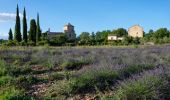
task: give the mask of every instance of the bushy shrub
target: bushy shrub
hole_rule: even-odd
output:
[[[131,66],[127,66],[127,67],[122,69],[121,71],[120,69],[120,73],[121,73],[123,77],[128,77],[133,74],[138,73],[139,73],[146,70],[152,69],[156,66],[150,65],[129,65]]]
[[[4,76],[0,77],[0,86],[1,86],[5,85],[9,83],[14,79],[10,76]]]
[[[30,40],[27,44],[29,45],[27,46],[35,46],[36,45],[35,42],[31,41]]]
[[[15,87],[14,86],[10,86],[10,87],[3,88],[3,90],[0,90],[0,100],[31,100],[31,98],[26,97],[24,93],[22,92],[24,91],[19,90]]]
[[[8,74],[12,76],[18,76],[23,74],[27,74],[31,72],[32,71],[30,67],[26,66],[21,67],[15,66],[11,66],[9,67],[8,68]]]
[[[55,72],[55,73],[50,74],[49,78],[51,79],[49,80],[61,80],[65,78],[65,75],[62,73]]]
[[[55,67],[55,61],[51,58],[47,58],[47,59],[44,63],[43,61],[43,66],[47,67],[51,69]]]
[[[48,41],[40,41],[39,43],[38,41],[38,46],[41,46],[48,45]]]
[[[81,63],[80,62],[66,61],[65,62],[61,64],[61,67],[65,69],[71,70],[72,69],[79,69]]]
[[[7,46],[18,46],[20,44],[16,41],[9,41],[4,44]]]
[[[103,70],[93,71],[88,72],[84,73],[78,77],[71,80],[70,86],[72,90],[73,93],[78,93],[89,92],[96,91],[96,89],[100,90],[104,90],[108,89],[111,84],[114,84],[115,81],[118,77],[118,73],[116,71],[104,69]]]
[[[120,98],[113,96],[102,96],[101,95],[100,100],[120,100]]]
[[[29,84],[33,84],[39,82],[39,79],[35,78],[37,77],[29,76],[27,79]]]
[[[6,74],[7,72],[7,68],[6,70],[7,67],[5,61],[0,59],[0,76],[2,76]]]
[[[45,94],[45,96],[46,96],[55,100],[65,100],[66,98],[67,97],[71,95],[71,93],[70,95],[71,90],[69,86],[69,81],[63,80],[61,80],[54,83],[54,84],[49,87]]]
[[[24,41],[23,41],[19,43],[21,44],[19,45],[23,46],[27,46],[27,43]]]
[[[158,87],[160,87],[163,83],[164,82],[160,77],[154,76],[146,76],[141,79],[135,80],[130,80],[125,82],[121,84],[120,85],[117,91],[116,90],[116,94],[115,98],[119,98],[119,100],[140,100],[138,99],[143,100],[151,100],[158,99],[158,95],[157,93]]]
[[[29,85],[34,84],[40,81],[40,80],[35,77],[31,76],[26,76],[28,77],[24,76],[20,76],[15,80],[17,80],[17,84],[22,85]]]
[[[75,93],[85,93],[94,91],[98,91],[95,89],[101,89],[99,90],[106,89],[108,85],[113,83],[117,76],[117,73],[113,71],[107,70],[103,70],[105,71],[100,71],[94,72],[96,71],[92,72],[94,71],[87,72],[78,77],[72,78],[68,81],[66,80],[60,80],[55,83],[47,90],[46,95],[54,98],[66,98],[66,97],[71,95]],[[57,77],[58,79],[58,76]]]
[[[63,62],[60,66],[65,69],[67,70],[71,70],[78,69],[76,70],[80,69],[83,65],[86,65],[90,63],[89,61],[84,61],[86,60],[82,61],[84,60],[71,60],[69,61],[70,60]]]

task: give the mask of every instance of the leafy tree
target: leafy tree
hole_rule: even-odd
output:
[[[95,45],[96,43],[95,35],[93,31],[91,35],[90,34],[91,45]]]
[[[43,40],[47,40],[47,32],[42,33],[42,37],[41,35],[42,39]]]
[[[82,32],[79,37],[80,39],[79,44],[82,45],[89,45],[90,43],[90,33],[86,32]]]
[[[127,33],[126,29],[122,28],[118,28],[120,29],[114,30],[110,33],[114,34],[119,37],[127,36],[128,35],[128,31]]]
[[[11,29],[10,27],[9,34],[8,40],[13,40],[13,34]]]
[[[170,37],[170,33],[168,29],[166,28],[161,28],[157,30],[153,35],[153,37],[157,39],[161,39],[165,37]]]
[[[62,35],[58,35],[54,37],[50,40],[49,41],[50,45],[55,45],[60,46],[64,45],[67,41],[68,39],[66,34],[60,34]]]
[[[30,21],[30,25],[29,36],[29,40],[35,43],[36,43],[36,23],[35,19],[33,19]]]
[[[41,37],[41,32],[39,19],[39,14],[37,14],[37,22],[36,35],[36,40],[39,41],[40,41]]]
[[[96,39],[97,44],[101,44],[105,39],[102,34],[102,32],[96,32],[95,41]]]
[[[25,8],[24,7],[23,18],[23,38],[24,42],[28,43],[27,42],[28,39],[27,34],[27,25],[26,12]]]
[[[107,42],[108,34],[112,33],[111,32],[110,30],[105,30],[101,32],[97,32],[96,35],[96,42],[99,44],[106,44]]]
[[[133,39],[133,43],[136,44],[140,44],[140,39],[141,38],[137,37]]]
[[[16,18],[15,31],[15,40],[19,42],[21,42],[22,41],[21,32],[20,22],[19,9],[18,5],[17,5]]]
[[[154,30],[150,29],[148,34],[153,34],[154,32]]]
[[[133,37],[125,36],[122,42],[124,45],[128,45],[133,43]]]

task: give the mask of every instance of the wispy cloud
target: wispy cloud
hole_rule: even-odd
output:
[[[0,39],[6,39],[4,40],[8,39],[8,34],[6,34],[0,33],[0,37],[1,35]]]
[[[6,22],[11,21],[15,21],[16,17],[16,14],[14,13],[0,13],[0,22]],[[21,18],[22,16],[21,12],[20,14],[19,14]]]

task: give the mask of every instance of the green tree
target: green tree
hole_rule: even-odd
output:
[[[35,43],[36,43],[36,23],[35,19],[33,19],[30,21],[30,25],[29,36],[29,40]]]
[[[125,36],[122,42],[124,45],[128,45],[133,43],[133,37]]]
[[[54,37],[50,40],[49,41],[50,45],[55,45],[60,46],[64,45],[67,41],[68,39],[66,34],[62,34],[58,35]]]
[[[47,32],[42,33],[42,37],[41,35],[43,41],[46,40],[47,40]]]
[[[154,30],[150,29],[148,34],[153,34],[154,32]]]
[[[27,34],[27,25],[26,12],[25,8],[24,7],[23,18],[23,38],[24,42],[28,43],[27,42],[28,39]]]
[[[37,14],[37,22],[36,35],[36,40],[39,41],[40,41],[41,37],[41,31],[39,19],[39,14]]]
[[[140,38],[139,37],[135,37],[134,39],[133,37],[133,44],[140,44]]]
[[[114,30],[110,33],[114,34],[119,37],[127,36],[128,35],[128,31],[127,33],[126,29],[122,28],[118,28],[117,30]]]
[[[19,9],[18,5],[17,5],[16,18],[15,31],[15,40],[19,42],[21,42],[22,41],[21,32],[20,22]]]
[[[90,43],[90,33],[86,32],[82,32],[79,37],[80,39],[79,44],[82,45],[89,45]]]
[[[159,39],[163,39],[165,37],[170,37],[170,33],[168,29],[166,28],[161,28],[157,30],[153,35],[154,38]]]
[[[105,30],[101,32],[97,32],[96,35],[96,40],[97,44],[106,44],[107,42],[108,34],[112,33],[111,32],[110,30]]]
[[[10,27],[9,34],[8,40],[13,40],[13,34],[11,29]]]
[[[97,44],[101,44],[105,39],[102,34],[102,32],[96,32],[95,41],[96,39]]]
[[[95,35],[93,31],[90,36],[91,44],[91,45],[95,45],[96,43]]]

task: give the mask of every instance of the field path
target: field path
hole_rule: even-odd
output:
[[[50,69],[40,66],[35,66],[31,69],[34,71],[33,77],[38,78],[36,79],[40,79],[40,81],[34,84],[33,84],[30,86],[29,87],[27,94],[30,96],[35,97],[36,100],[39,99],[37,100],[42,100],[44,95],[48,88],[49,87],[54,83],[53,81],[49,79],[49,74],[56,71],[56,69]]]

